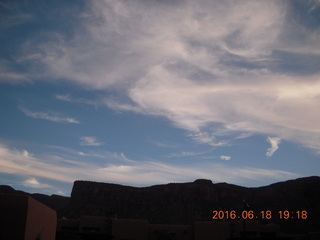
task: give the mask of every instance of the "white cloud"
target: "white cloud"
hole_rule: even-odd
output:
[[[172,164],[167,164],[149,160],[140,162],[129,160],[122,154],[112,156],[119,159],[123,162],[103,163],[98,164],[82,162],[79,160],[72,160],[47,156],[35,156],[35,154],[30,154],[26,156],[23,151],[16,150],[0,144],[0,172],[13,174],[23,176],[34,176],[28,178],[23,184],[37,188],[46,188],[51,186],[40,183],[37,178],[47,179],[71,183],[77,179],[108,182],[114,182],[133,185],[146,185],[173,182],[177,182],[192,181],[199,178],[206,178],[218,182],[227,182],[236,184],[240,184],[248,180],[255,180],[254,182],[261,180],[267,180],[271,182],[299,177],[299,175],[291,172],[269,169],[264,169],[244,167],[239,167],[225,166],[220,164],[206,163],[196,166],[179,166]],[[76,153],[72,158],[76,158]]]
[[[298,142],[320,152],[319,112],[320,90],[319,71],[309,71],[307,67],[318,64],[320,44],[319,40],[320,32],[290,19],[291,15],[290,3],[270,0],[264,1],[209,1],[203,0],[197,1],[168,2],[155,1],[147,5],[144,1],[91,1],[73,33],[74,37],[68,38],[55,32],[47,32],[47,42],[39,42],[39,35],[27,40],[21,52],[26,56],[18,58],[20,62],[36,61],[39,65],[36,76],[46,76],[51,79],[65,79],[89,88],[103,90],[115,89],[124,94],[123,98],[104,100],[107,106],[116,109],[163,116],[169,119],[178,127],[185,129],[195,141],[215,146],[223,146],[231,143],[227,140],[219,140],[219,136],[239,135],[243,133],[277,135],[283,139]],[[297,72],[296,66],[284,56],[274,54],[280,52],[297,57],[313,54],[315,61],[297,62],[301,71]],[[39,118],[51,118],[46,113],[29,114]],[[311,1],[309,8],[312,12],[318,5],[318,1]],[[30,79],[36,78],[34,72],[30,72],[25,76]],[[70,97],[60,95],[59,100],[71,101]],[[11,76],[18,79],[22,77],[18,74]],[[280,63],[284,68],[276,68]]]
[[[227,161],[231,159],[231,156],[221,155],[223,156],[220,156],[221,161],[222,160],[226,160]]]
[[[80,140],[80,145],[85,146],[101,146],[105,143],[98,141],[95,137],[89,136],[85,136],[87,137],[81,137]]]
[[[60,190],[59,190],[56,192],[58,193],[56,194],[61,196],[62,194],[62,196],[66,195],[66,193]]]
[[[320,112],[316,111],[320,93],[320,84],[313,77],[305,81],[310,81],[307,85],[299,83],[292,77],[261,73],[260,78],[256,73],[245,75],[248,80],[237,77],[238,84],[234,75],[234,83],[230,84],[230,79],[217,83],[198,84],[189,79],[177,78],[158,72],[140,82],[135,88],[131,90],[130,95],[137,105],[141,107],[143,113],[162,115],[170,119],[178,126],[192,132],[190,136],[200,142],[216,146],[229,144],[225,141],[215,141],[215,136],[208,132],[201,129],[213,128],[212,133],[229,133],[240,132],[270,134],[281,134],[281,138],[287,139],[291,141],[298,141],[309,147],[314,146],[320,150],[319,139],[318,122],[320,118]],[[260,79],[258,83],[253,84],[253,78]]]
[[[167,62],[187,62],[189,66],[215,74],[220,72],[219,59],[223,51],[258,57],[263,53],[269,52],[269,45],[278,37],[285,14],[283,7],[279,3],[272,1],[265,1],[261,2],[249,1],[242,3],[235,1],[226,2],[186,1],[175,6],[156,2],[147,6],[147,11],[144,1],[136,1],[129,4],[121,1],[101,1],[92,3],[79,23],[81,27],[74,29],[75,38],[67,39],[62,35],[54,32],[50,33],[51,42],[39,43],[39,38],[29,39],[24,52],[32,56],[36,53],[29,47],[34,42],[37,52],[40,56],[38,61],[48,67],[38,70],[47,69],[51,77],[68,79],[95,88],[102,89],[114,84],[119,85],[137,80],[147,73],[149,69]],[[239,40],[240,44],[234,44],[233,39]],[[191,69],[186,69],[188,73],[192,73]]]
[[[47,184],[43,184],[39,182],[36,178],[33,177],[31,178],[26,179],[23,183],[24,186],[34,188],[53,188],[53,187]]]
[[[193,132],[188,134],[188,136],[192,137],[195,140],[201,143],[205,143],[209,145],[217,147],[223,146],[227,146],[230,144],[226,141],[218,141],[217,142],[216,137],[209,133],[204,131],[195,131]]]
[[[22,152],[23,156],[28,157],[30,156],[28,151],[27,150],[23,150]]]
[[[33,112],[26,108],[22,107],[18,108],[27,116],[32,118],[48,120],[49,121],[65,123],[79,124],[80,122],[77,120],[73,118],[67,117],[62,117],[51,113],[41,112]]]
[[[82,152],[79,152],[77,153],[81,156],[86,156],[86,154]]]
[[[271,145],[271,147],[267,149],[266,156],[271,157],[279,148],[278,144],[279,145],[281,141],[281,139],[280,138],[274,137],[275,138],[268,137],[267,140]]]

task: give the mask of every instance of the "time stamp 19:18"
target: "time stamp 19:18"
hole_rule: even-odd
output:
[[[246,220],[248,219],[252,220],[253,219],[261,219],[259,220],[265,219],[269,220],[274,218],[275,216],[279,219],[302,219],[304,220],[308,218],[308,212],[305,210],[294,211],[284,210],[274,212],[270,210],[265,210],[258,212],[256,212],[252,210],[246,210],[238,211],[234,210],[228,211],[219,210],[215,210],[211,213],[213,213],[212,219],[216,220],[229,219],[233,220],[238,219],[242,219]]]

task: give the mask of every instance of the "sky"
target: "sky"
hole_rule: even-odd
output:
[[[300,177],[319,176],[320,164],[320,0],[263,0],[259,1],[163,0],[75,0],[71,1],[21,0],[3,1],[0,5],[0,183],[25,191],[69,196],[75,179],[120,184],[139,187],[176,182],[191,182],[197,179],[210,179],[214,183],[225,182],[247,187],[257,187]]]

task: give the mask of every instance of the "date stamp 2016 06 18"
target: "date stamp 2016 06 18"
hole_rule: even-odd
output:
[[[270,210],[265,210],[258,212],[251,210],[234,211],[236,210],[227,211],[219,210],[215,210],[211,213],[213,213],[212,219],[216,220],[229,219],[235,220],[236,219],[243,219],[245,220],[250,219],[255,219],[259,220],[260,219],[265,219],[269,220],[274,218],[275,217],[279,219],[285,219],[283,220],[292,219],[300,219],[304,220],[308,218],[308,212],[305,210],[291,211],[287,210],[283,210],[275,212],[273,212]]]

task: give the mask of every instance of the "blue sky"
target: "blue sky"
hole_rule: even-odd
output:
[[[0,182],[24,191],[68,195],[75,180],[90,180],[136,186],[145,186],[175,182],[189,182],[199,178],[211,179],[214,183],[225,182],[250,187],[264,186],[275,182],[320,174],[320,1],[248,1],[204,1],[147,1],[143,0],[123,1],[94,0],[90,1],[65,1],[13,0],[0,2]]]

